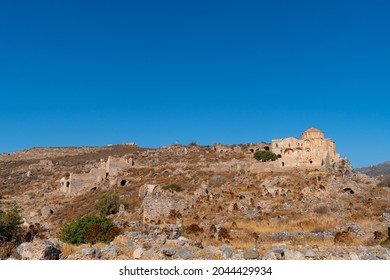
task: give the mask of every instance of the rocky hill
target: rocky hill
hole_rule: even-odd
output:
[[[384,176],[390,177],[390,161],[388,161],[375,165],[361,168],[357,168],[356,171],[360,172],[369,176],[375,177]]]
[[[275,168],[273,162],[262,162],[254,159],[253,152],[269,149],[266,143],[255,144],[202,146],[193,143],[187,146],[174,145],[157,149],[140,148],[134,145],[117,145],[106,147],[53,148],[37,148],[9,154],[0,155],[0,179],[1,205],[11,205],[14,201],[21,209],[20,213],[23,220],[20,235],[14,240],[1,239],[0,258],[35,259],[390,259],[390,251],[386,244],[387,227],[390,222],[390,187],[379,184],[377,179],[344,168],[343,171],[294,168]],[[92,242],[78,245],[67,243],[60,239],[60,230],[64,225],[87,215],[99,215],[95,202],[107,194],[119,196],[121,204],[118,211],[108,215],[118,230],[110,243]]]

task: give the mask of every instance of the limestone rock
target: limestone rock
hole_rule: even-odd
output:
[[[100,254],[102,258],[113,258],[117,256],[118,254],[118,247],[114,245],[107,245],[109,246],[105,246],[100,249]]]
[[[277,260],[277,258],[275,254],[272,250],[270,250],[266,252],[262,259],[265,260]]]
[[[360,259],[356,253],[354,252],[350,252],[349,255],[351,260],[360,260]]]
[[[172,247],[168,246],[164,246],[162,249],[162,253],[167,256],[171,257],[172,256],[176,253],[176,250]]]
[[[175,258],[185,260],[192,259],[196,257],[198,255],[194,253],[191,247],[187,246],[183,246],[176,251]]]
[[[316,253],[312,250],[310,249],[306,251],[305,254],[305,258],[314,258],[316,257]]]
[[[133,258],[136,259],[140,259],[143,254],[145,251],[143,248],[139,247],[133,252]]]
[[[61,251],[52,244],[53,243],[47,242],[42,242],[36,243],[26,242],[18,246],[17,251],[21,258],[27,260],[59,260],[59,258]]]
[[[85,248],[81,249],[81,254],[87,256],[95,255],[96,253],[96,249],[92,248]]]
[[[256,249],[253,248],[253,249],[246,250],[244,253],[244,257],[246,260],[257,259],[259,256],[259,254]]]
[[[285,253],[285,259],[288,260],[303,260],[305,259],[305,255],[302,252],[293,250],[286,250]]]
[[[229,245],[225,244],[220,247],[220,250],[222,254],[222,258],[225,259],[230,259],[232,257],[233,253],[232,247]]]
[[[384,222],[389,223],[390,223],[390,213],[383,213],[382,216]]]

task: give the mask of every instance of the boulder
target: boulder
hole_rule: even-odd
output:
[[[164,229],[165,234],[166,232],[167,238],[168,239],[177,239],[181,237],[181,232],[180,228],[172,224],[168,224]]]
[[[277,260],[276,254],[271,250],[270,250],[266,252],[262,259],[265,260]]]
[[[390,213],[384,213],[382,214],[383,222],[390,223]]]
[[[61,251],[57,248],[50,242],[44,242],[42,241],[38,243],[27,242],[22,244],[18,246],[17,251],[17,252],[21,257],[22,259],[27,260],[59,260],[59,258]]]
[[[105,246],[100,249],[100,254],[102,258],[113,258],[117,256],[118,254],[118,247],[114,245],[107,245],[109,246]]]
[[[176,252],[176,251],[173,247],[167,246],[163,246],[162,251],[163,254],[169,257],[173,256]]]
[[[288,260],[304,260],[305,258],[305,257],[304,253],[300,252],[301,251],[290,250],[286,250],[285,253],[285,259]]]
[[[244,258],[247,260],[257,259],[259,256],[259,254],[255,248],[251,248],[253,249],[246,250],[244,253]]]
[[[360,259],[356,253],[354,252],[350,252],[349,255],[350,259],[353,260],[360,260]]]
[[[178,259],[186,260],[195,258],[198,255],[194,253],[191,247],[187,246],[184,246],[180,248],[176,251],[175,257]]]
[[[133,258],[136,259],[140,259],[145,250],[143,248],[139,247],[133,252]]]
[[[316,253],[312,250],[310,249],[306,251],[305,254],[305,258],[314,258],[316,257]]]
[[[87,256],[91,256],[96,254],[96,249],[94,248],[85,248],[81,249],[81,254]]]
[[[225,244],[220,247],[220,250],[222,254],[222,258],[225,259],[230,259],[232,257],[233,253],[232,247],[230,245],[226,244]]]

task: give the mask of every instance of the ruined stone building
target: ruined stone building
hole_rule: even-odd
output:
[[[85,191],[93,189],[100,185],[106,180],[112,178],[116,176],[122,171],[129,168],[134,167],[135,163],[131,158],[118,158],[109,156],[107,162],[102,162],[100,167],[92,168],[89,173],[78,174],[72,173],[69,178],[62,178],[60,181],[61,186],[60,191],[70,194],[79,194]]]
[[[340,160],[340,155],[336,151],[336,146],[334,141],[329,138],[324,138],[324,133],[316,128],[310,128],[302,133],[302,138],[291,137],[280,139],[272,140],[272,152],[279,155],[279,159],[275,162],[275,167],[299,167],[318,168],[331,166]]]

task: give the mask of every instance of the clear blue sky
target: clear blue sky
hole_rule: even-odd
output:
[[[157,147],[178,142],[184,144],[194,141],[204,145],[218,142],[227,144],[266,141],[276,138],[296,136],[309,127],[319,128],[336,141],[338,153],[350,159],[355,168],[390,160],[390,104],[390,1],[276,1],[227,1],[198,0],[194,1],[73,1],[32,1],[2,0],[0,4],[0,153],[38,146],[102,145],[133,141],[144,147]]]

